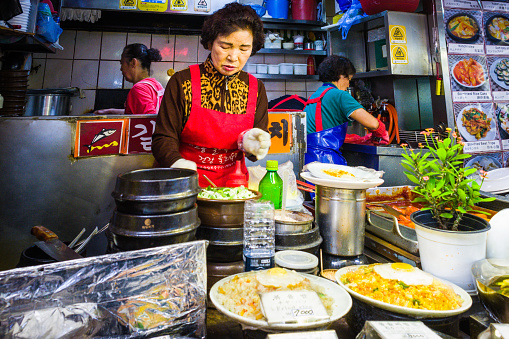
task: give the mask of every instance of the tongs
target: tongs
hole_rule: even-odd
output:
[[[84,233],[85,229],[83,229],[77,237],[72,242],[69,247],[72,247],[75,251],[76,253],[80,253],[95,235],[99,234],[106,230],[109,226],[108,222],[105,226],[100,229],[99,231],[97,227],[96,227],[87,238],[83,240],[78,243],[76,243],[83,233]],[[73,246],[71,246],[72,243]]]
[[[309,184],[299,180],[296,180],[297,186],[298,189],[304,191],[312,193],[315,193],[315,186],[311,184]]]

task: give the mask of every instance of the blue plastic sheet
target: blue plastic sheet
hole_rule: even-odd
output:
[[[48,42],[52,43],[56,42],[63,31],[60,27],[54,20],[52,16],[51,11],[47,3],[41,3],[38,5],[37,22],[36,20],[37,30],[37,34],[45,38]]]

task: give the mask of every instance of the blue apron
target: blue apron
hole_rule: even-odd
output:
[[[329,129],[323,130],[321,107],[321,101],[326,92],[333,88],[331,87],[324,90],[319,97],[307,100],[306,105],[316,103],[315,118],[316,132],[307,135],[307,152],[305,155],[305,164],[306,164],[316,161],[323,163],[329,163],[343,165],[348,165],[340,150],[339,150],[344,142],[346,136],[348,124],[347,122],[341,125]]]

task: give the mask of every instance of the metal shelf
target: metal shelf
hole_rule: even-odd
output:
[[[254,76],[259,79],[266,80],[285,80],[289,81],[308,80],[318,80],[320,76],[316,75],[296,75],[274,74],[251,74]]]
[[[294,20],[281,19],[267,18],[262,18],[264,25],[264,29],[289,29],[295,31],[295,30],[318,31],[322,31],[322,26],[326,25],[326,22],[316,21]]]
[[[265,54],[287,54],[308,55],[321,55],[326,56],[327,52],[324,50],[318,50],[320,51],[312,50],[298,50],[280,49],[262,48],[256,53]]]
[[[32,52],[41,53],[55,53],[56,49],[52,47],[50,43],[46,42],[43,38],[38,36],[33,33],[22,32],[17,30],[12,29],[3,27],[0,26],[0,45],[2,49],[14,51]]]
[[[380,76],[384,76],[393,75],[389,70],[382,70],[378,71],[372,71],[366,72],[356,73],[353,78],[355,79],[362,78],[376,77]]]

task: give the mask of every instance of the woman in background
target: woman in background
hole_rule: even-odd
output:
[[[225,186],[229,175],[235,171],[236,160],[242,161],[242,172],[247,175],[244,154],[252,161],[265,157],[271,144],[268,132],[268,101],[263,83],[242,70],[248,59],[262,47],[264,42],[263,23],[252,8],[238,3],[230,3],[207,18],[204,23],[200,43],[211,52],[206,61],[175,73],[169,80],[153,136],[152,151],[159,165],[165,167],[194,169],[198,171],[200,186],[205,187],[209,185],[203,174],[209,178],[218,186]]]
[[[124,105],[125,109],[117,109],[113,108],[97,110],[94,114],[102,115],[115,114],[157,114],[159,110],[164,92],[162,85],[155,79],[150,77],[150,66],[152,61],[159,61],[162,59],[159,50],[152,48],[148,49],[144,44],[136,43],[125,46],[120,61],[121,66],[120,69],[125,80],[134,84],[130,90]]]
[[[324,163],[332,163],[346,166],[346,161],[342,155],[340,149],[345,139],[349,121],[355,120],[368,129],[370,133],[368,138],[377,144],[388,144],[389,136],[383,123],[365,110],[347,91],[351,79],[356,72],[354,67],[349,59],[335,55],[330,55],[318,67],[319,80],[324,83],[309,99],[305,107],[307,126],[307,152],[305,156],[305,164],[317,161]]]

